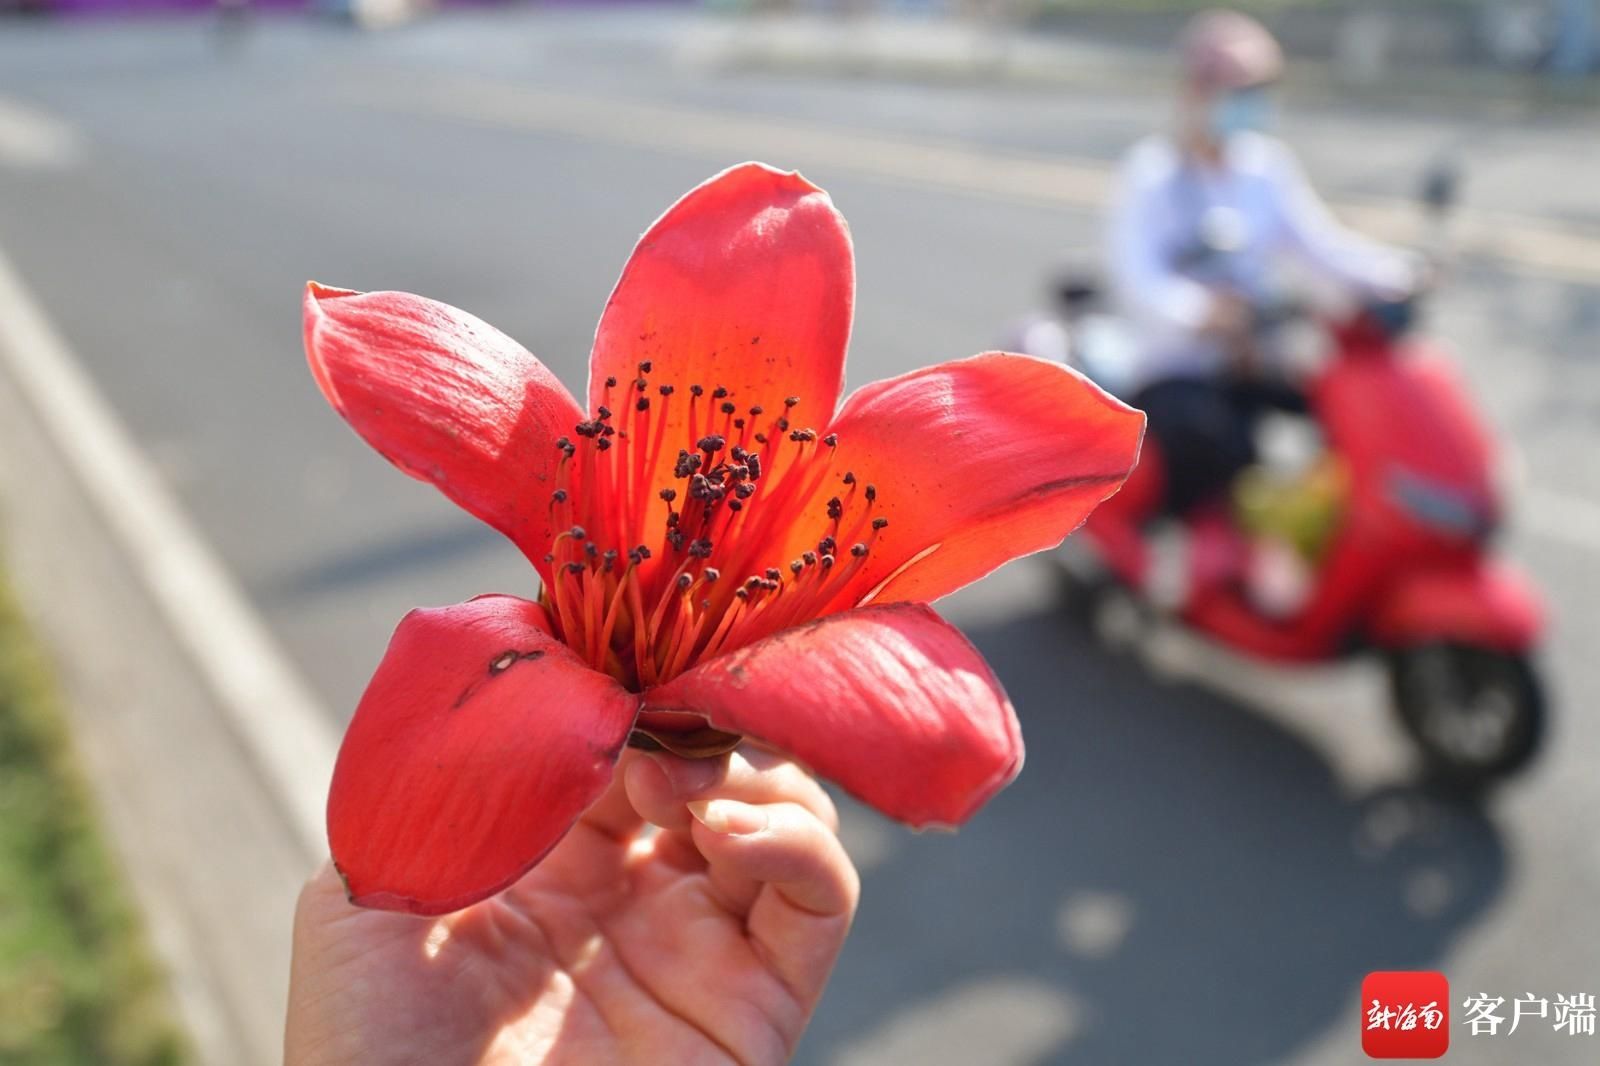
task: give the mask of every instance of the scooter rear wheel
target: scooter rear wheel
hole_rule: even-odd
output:
[[[1542,688],[1527,657],[1462,644],[1438,643],[1397,651],[1390,658],[1390,677],[1395,706],[1401,723],[1420,746],[1435,771],[1447,782],[1464,787],[1480,787],[1519,771],[1529,763],[1540,748],[1545,725],[1546,709]]]

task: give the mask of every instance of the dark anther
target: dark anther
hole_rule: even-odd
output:
[[[734,596],[742,601],[748,601],[749,594],[744,587],[735,591]]]
[[[733,419],[732,424],[734,428],[741,430],[745,429],[745,419],[741,417]]]
[[[835,539],[831,536],[825,536],[818,544],[818,551],[824,555],[829,555],[835,553],[837,546]]]
[[[869,483],[865,487],[865,498],[869,503],[875,501],[877,494],[875,486]]]
[[[795,431],[790,434],[789,439],[796,442],[811,442],[816,440],[817,436],[814,430],[807,428],[803,428]]]
[[[648,383],[647,379],[641,377],[635,381],[635,387],[638,392],[643,393],[648,389]]]
[[[553,562],[555,557],[553,553],[546,553],[544,557],[544,562],[548,564],[549,563]]]
[[[734,492],[739,499],[748,499],[755,491],[755,486],[747,481],[741,481],[735,485]]]
[[[852,546],[851,551],[852,556],[859,558],[865,556],[868,551],[867,545],[863,543],[858,543]]]
[[[786,398],[784,402],[786,408],[792,408],[800,402],[800,397],[796,396],[791,396]]]
[[[666,524],[669,529],[674,528],[679,525],[680,514],[677,512],[669,512]]]
[[[585,551],[588,557],[592,559],[598,557],[600,551],[594,542],[590,541],[585,544]]]
[[[561,503],[566,501],[568,497],[567,491],[563,489],[558,489],[553,492],[552,497],[553,502],[557,503]]]
[[[667,540],[674,550],[679,551],[683,551],[686,541],[686,537],[682,532],[674,528],[667,533]]]
[[[748,412],[750,416],[757,417],[764,413],[763,407],[759,405],[753,405]]]
[[[606,437],[602,437],[596,441],[597,450],[602,451],[608,450],[611,445],[610,439]]]
[[[746,589],[753,589],[761,586],[762,582],[762,578],[756,575],[752,575],[745,580],[743,587]]]
[[[639,565],[642,561],[642,557],[639,553],[639,549],[635,548],[628,551],[628,555],[631,565]]]
[[[763,445],[767,443],[767,438],[765,434],[758,431],[753,437],[754,441]]]
[[[572,446],[569,437],[563,436],[557,439],[556,445],[557,449],[564,451]]]
[[[584,421],[576,424],[574,428],[575,432],[581,437],[592,438],[596,436],[598,431],[597,424],[590,421]]]
[[[610,409],[604,405],[600,405],[597,409],[597,421],[606,421],[612,417],[612,413]]]
[[[703,570],[703,577],[706,582],[712,583],[718,580],[720,576],[720,572],[714,568],[708,567]]]
[[[702,463],[702,457],[698,454],[694,454],[681,449],[675,465],[674,475],[679,478],[688,478],[698,470]]]
[[[700,439],[696,445],[697,449],[708,454],[714,453],[721,450],[726,445],[726,439],[720,434],[711,434]]]
[[[761,468],[759,455],[754,453],[748,453],[744,460],[746,466],[751,480],[758,480],[761,476]],[[757,440],[762,439],[758,433]]]
[[[739,499],[728,500],[727,505],[730,510],[731,511],[736,513],[742,510],[744,505]]]
[[[669,384],[663,384],[658,387],[659,394],[664,397],[672,395],[675,390],[673,385]]]
[[[817,558],[817,553],[808,550],[802,554],[802,559],[806,565],[815,565]]]
[[[829,569],[834,565],[835,557],[831,554],[825,554],[818,560],[823,569]]]
[[[722,413],[730,415],[734,414],[737,409],[736,405],[730,401],[724,401],[720,407]]]
[[[569,535],[578,541],[583,541],[586,536],[586,532],[583,527],[575,525],[569,531]]]
[[[847,485],[854,485],[856,482],[856,478],[853,471],[846,471],[842,478],[843,483]]]
[[[614,376],[608,376],[605,381],[606,387],[613,388],[617,385],[618,379]]]
[[[680,591],[687,590],[691,585],[693,580],[688,574],[684,573],[679,575],[676,582],[677,587]]]
[[[836,446],[838,441],[837,434],[830,433],[823,438],[823,443],[831,448]]]
[[[714,399],[724,399],[729,395],[729,391],[725,387],[717,386],[713,391],[712,395]]]
[[[730,457],[736,462],[742,462],[747,454],[743,448],[737,444],[730,447]]]
[[[652,362],[648,360],[638,362],[638,371],[642,374],[647,374],[651,372],[652,368]]]
[[[776,420],[776,427],[781,431],[788,431],[790,427],[790,424],[787,418],[781,417]]]
[[[713,546],[712,540],[701,538],[690,542],[688,550],[690,556],[697,558],[708,558],[712,552]]]
[[[604,437],[609,437],[615,434],[617,431],[613,425],[606,424],[601,427],[601,432]]]
[[[577,562],[570,562],[565,564],[563,569],[570,573],[582,573],[585,569],[584,564]]]
[[[873,519],[872,527],[875,531],[883,529],[889,524],[887,518],[881,516]]]
[[[608,573],[612,572],[618,553],[616,549],[609,549],[603,554],[604,572]]]
[[[641,544],[636,549],[641,559],[646,560],[651,559],[651,553],[647,546]]]
[[[704,394],[704,388],[698,384],[692,384],[690,387],[691,396],[698,397]]]
[[[827,512],[830,519],[837,520],[842,517],[842,502],[837,496],[829,500],[827,506]]]
[[[781,573],[776,567],[766,569],[765,574],[766,578],[771,581],[778,581],[781,577]]]
[[[676,498],[677,494],[675,489],[671,488],[662,488],[658,494],[660,499],[671,504]]]
[[[803,569],[803,563],[799,560],[794,560],[789,564],[789,568],[792,574],[796,575],[800,574]]]
[[[643,412],[649,410],[650,402],[648,396],[641,396],[637,398],[635,406],[637,411]]]

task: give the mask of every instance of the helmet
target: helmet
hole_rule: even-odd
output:
[[[1281,48],[1267,29],[1258,21],[1237,11],[1217,9],[1200,13],[1189,22],[1181,37],[1180,54],[1186,81],[1192,88],[1211,91],[1247,88],[1275,80],[1281,72],[1283,61]]]

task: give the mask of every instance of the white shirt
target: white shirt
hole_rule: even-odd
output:
[[[1112,295],[1136,334],[1137,386],[1172,377],[1211,377],[1221,372],[1228,355],[1215,341],[1198,333],[1210,312],[1213,287],[1225,287],[1257,301],[1267,294],[1268,276],[1279,257],[1292,257],[1325,281],[1366,297],[1399,298],[1414,285],[1415,271],[1405,254],[1360,237],[1340,225],[1310,186],[1292,152],[1280,141],[1259,133],[1239,133],[1228,139],[1220,165],[1208,166],[1186,159],[1166,137],[1149,137],[1131,149],[1122,166],[1110,223],[1109,256]]]

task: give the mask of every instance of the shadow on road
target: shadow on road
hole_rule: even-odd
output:
[[[1373,969],[1432,969],[1460,930],[1494,900],[1505,878],[1506,857],[1498,834],[1483,816],[1407,788],[1348,795],[1319,753],[1260,714],[1197,689],[1155,682],[1134,663],[1105,653],[1067,620],[1046,612],[968,631],[1004,680],[1022,718],[1029,751],[1025,773],[969,829],[954,837],[889,834],[882,865],[868,865],[858,927],[797,1062],[970,1063],[973,1029],[989,1027],[982,1064],[1275,1063],[1331,1027],[1348,1026],[1355,1055],[1356,1018],[1346,1016],[1362,975]],[[988,986],[1062,1016],[1026,1024],[1002,1003],[964,1009],[962,996]]]

